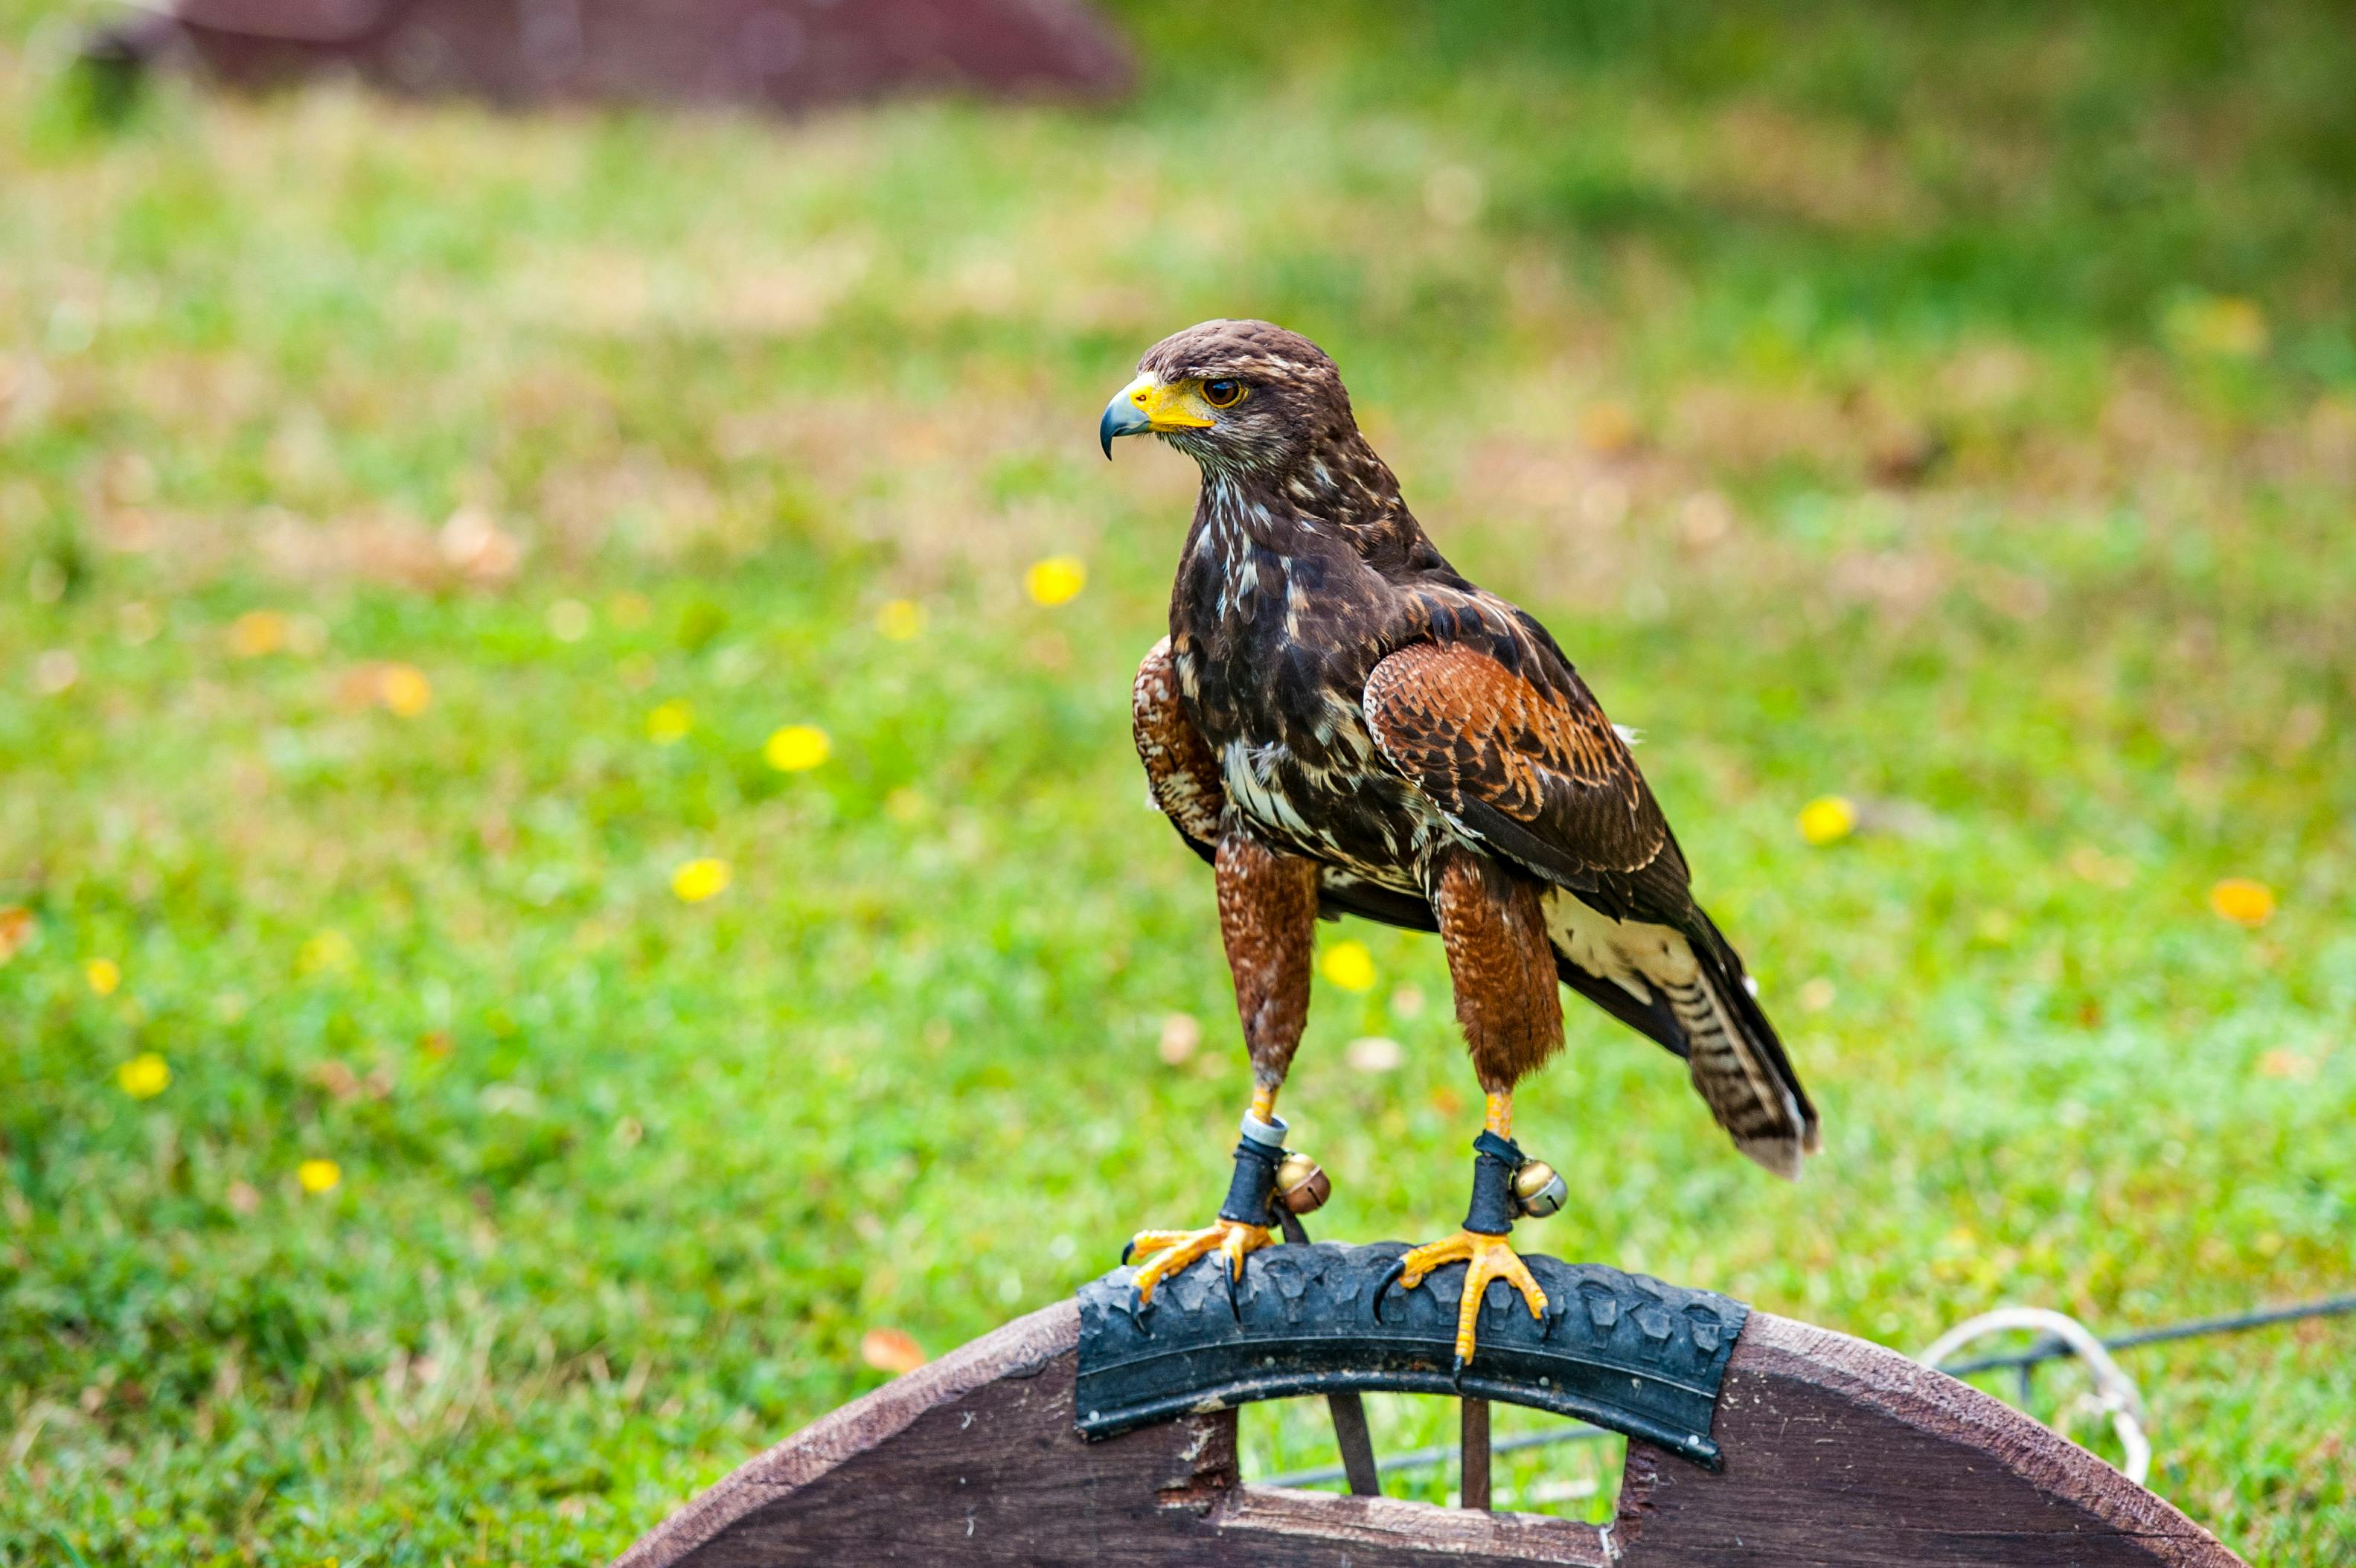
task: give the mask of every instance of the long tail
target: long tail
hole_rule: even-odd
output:
[[[1804,1155],[1822,1147],[1819,1120],[1775,1032],[1748,985],[1740,958],[1704,912],[1697,907],[1686,934],[1697,962],[1696,977],[1687,983],[1664,985],[1671,1009],[1687,1037],[1689,1071],[1694,1086],[1741,1152],[1770,1171],[1788,1178],[1798,1176]]]

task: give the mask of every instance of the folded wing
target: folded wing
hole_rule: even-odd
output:
[[[1574,898],[1555,945],[1563,978],[1610,1012],[1687,1058],[1695,1087],[1744,1154],[1788,1176],[1818,1142],[1817,1119],[1778,1038],[1745,981],[1738,956],[1690,896],[1687,865],[1665,820],[1617,731],[1545,634],[1507,607],[1477,604],[1434,619],[1436,625],[1469,630],[1479,640],[1412,643],[1380,660],[1366,683],[1363,707],[1379,754],[1462,832]]]

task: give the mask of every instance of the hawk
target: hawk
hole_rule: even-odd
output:
[[[1315,919],[1344,913],[1440,935],[1450,968],[1456,1012],[1486,1103],[1469,1216],[1458,1234],[1405,1253],[1395,1283],[1412,1289],[1442,1264],[1465,1262],[1456,1351],[1461,1364],[1473,1353],[1476,1310],[1490,1280],[1504,1277],[1541,1316],[1545,1296],[1508,1240],[1524,1157],[1511,1136],[1514,1088],[1563,1046],[1559,983],[1686,1060],[1694,1088],[1743,1155],[1789,1178],[1820,1143],[1818,1119],[1730,944],[1690,895],[1687,862],[1625,743],[1547,630],[1524,610],[1468,581],[1438,552],[1403,500],[1397,478],[1359,432],[1335,364],[1307,338],[1262,321],[1216,319],[1155,344],[1101,415],[1099,439],[1151,433],[1196,460],[1202,485],[1174,582],[1168,634],[1144,659],[1134,687],[1134,736],[1155,803],[1215,875],[1217,913],[1255,1082],[1227,1200],[1208,1228],[1141,1232],[1130,1245],[1140,1305],[1173,1273],[1215,1253],[1235,1279],[1247,1254],[1271,1242],[1273,1186],[1285,1128],[1274,1108],[1307,1019]]]

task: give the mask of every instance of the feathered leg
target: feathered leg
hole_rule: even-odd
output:
[[[1504,1278],[1519,1293],[1534,1316],[1543,1316],[1547,1298],[1507,1240],[1514,1211],[1513,1176],[1522,1156],[1510,1133],[1514,1084],[1561,1047],[1561,1009],[1538,885],[1472,851],[1447,850],[1436,860],[1429,882],[1450,965],[1457,1014],[1488,1103],[1484,1131],[1477,1140],[1474,1190],[1465,1224],[1455,1236],[1412,1250],[1400,1260],[1399,1285],[1411,1289],[1443,1264],[1462,1261],[1468,1266],[1460,1298],[1456,1354],[1460,1369],[1474,1354],[1478,1313],[1491,1279]]]
[[[1143,1260],[1134,1279],[1140,1306],[1148,1303],[1159,1283],[1214,1251],[1225,1257],[1230,1280],[1239,1277],[1245,1255],[1272,1241],[1274,1180],[1285,1124],[1274,1115],[1276,1100],[1306,1024],[1317,904],[1316,868],[1306,859],[1280,855],[1241,832],[1224,833],[1215,858],[1218,912],[1255,1083],[1252,1104],[1244,1120],[1229,1194],[1215,1224],[1196,1230],[1143,1230],[1130,1242],[1130,1254]]]

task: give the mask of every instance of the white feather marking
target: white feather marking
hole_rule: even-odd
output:
[[[1618,984],[1640,1002],[1652,1001],[1652,987],[1690,983],[1698,968],[1684,935],[1666,927],[1641,922],[1615,920],[1590,907],[1566,889],[1549,889],[1546,902],[1548,934],[1563,954],[1580,969]]]

